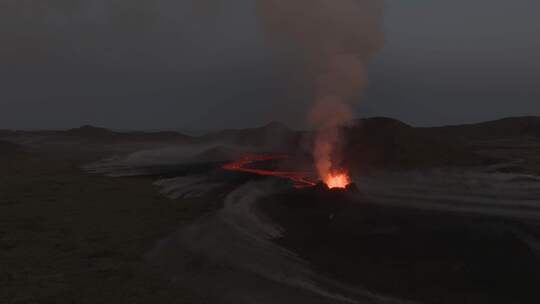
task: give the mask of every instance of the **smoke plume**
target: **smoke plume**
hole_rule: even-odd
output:
[[[281,51],[286,53],[288,58],[293,58],[295,68],[302,66],[305,83],[301,86],[309,88],[308,96],[313,100],[307,119],[311,127],[318,129],[314,145],[313,154],[320,177],[325,180],[337,170],[339,171],[340,133],[342,126],[352,119],[352,104],[361,99],[362,93],[367,86],[367,64],[372,56],[380,49],[383,43],[382,24],[382,0],[254,0],[261,23],[270,41]],[[205,0],[204,4],[211,4],[215,8],[219,5],[223,5],[223,0]]]
[[[305,68],[307,78],[311,83],[313,103],[308,119],[311,126],[319,130],[316,137],[313,154],[320,177],[324,180],[335,170],[339,169],[340,128],[352,118],[351,107],[354,102],[360,100],[362,93],[367,85],[367,63],[382,45],[382,2],[377,0],[258,0],[258,9],[265,29],[272,40],[299,55]]]

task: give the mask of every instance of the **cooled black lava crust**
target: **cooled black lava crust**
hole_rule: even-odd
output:
[[[540,260],[523,239],[523,235],[534,238],[540,229],[532,224],[516,222],[490,217],[417,210],[376,205],[358,199],[358,194],[353,201],[347,191],[332,191],[320,187],[301,190],[294,190],[271,197],[261,202],[261,209],[288,231],[278,242],[284,246],[295,251],[310,262],[318,270],[334,278],[353,284],[358,284],[378,293],[426,303],[535,303],[540,303]]]

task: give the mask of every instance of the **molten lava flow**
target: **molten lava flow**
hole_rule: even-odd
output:
[[[334,173],[330,173],[325,177],[324,181],[327,186],[331,189],[340,188],[342,189],[347,187],[351,182],[350,178],[347,173],[341,172],[332,172]]]
[[[257,162],[275,160],[281,160],[289,157],[285,155],[246,155],[239,160],[225,165],[222,168],[226,170],[243,172],[266,176],[272,176],[292,180],[296,188],[303,188],[317,185],[316,183],[309,178],[309,172],[293,171],[276,171],[261,169],[249,168],[248,166]]]

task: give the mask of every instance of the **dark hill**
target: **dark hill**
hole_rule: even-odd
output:
[[[478,165],[488,161],[470,150],[458,140],[451,139],[440,136],[434,132],[429,133],[419,128],[415,128],[394,119],[380,117],[354,121],[353,125],[345,129],[344,133],[346,140],[346,145],[344,151],[344,162],[348,167],[360,170],[365,170],[369,167],[385,168],[389,167],[410,168],[433,166],[463,166]]]
[[[528,116],[524,117],[517,117],[505,118],[497,120],[473,124],[460,125],[429,128],[425,128],[426,131],[441,136],[447,136],[471,140],[483,140],[519,137],[533,137],[540,138],[540,117],[532,116]]]
[[[109,138],[114,137],[118,134],[116,132],[103,128],[95,127],[90,125],[87,125],[72,129],[63,132],[65,135],[81,137],[88,138]]]

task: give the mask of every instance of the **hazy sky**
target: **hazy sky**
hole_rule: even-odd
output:
[[[229,1],[219,9],[208,11],[201,0],[91,0],[5,0],[0,3],[0,128],[66,128],[87,124],[124,129],[207,129],[256,125],[275,119],[294,124],[303,121],[308,100],[304,100],[294,73],[294,61],[275,53],[259,28],[252,0]],[[533,0],[416,0],[412,1],[386,0],[385,24],[386,46],[370,67],[371,86],[357,111],[362,116],[382,115],[394,117],[416,125],[435,125],[478,121],[514,115],[540,115],[540,21],[537,17],[540,2]]]

